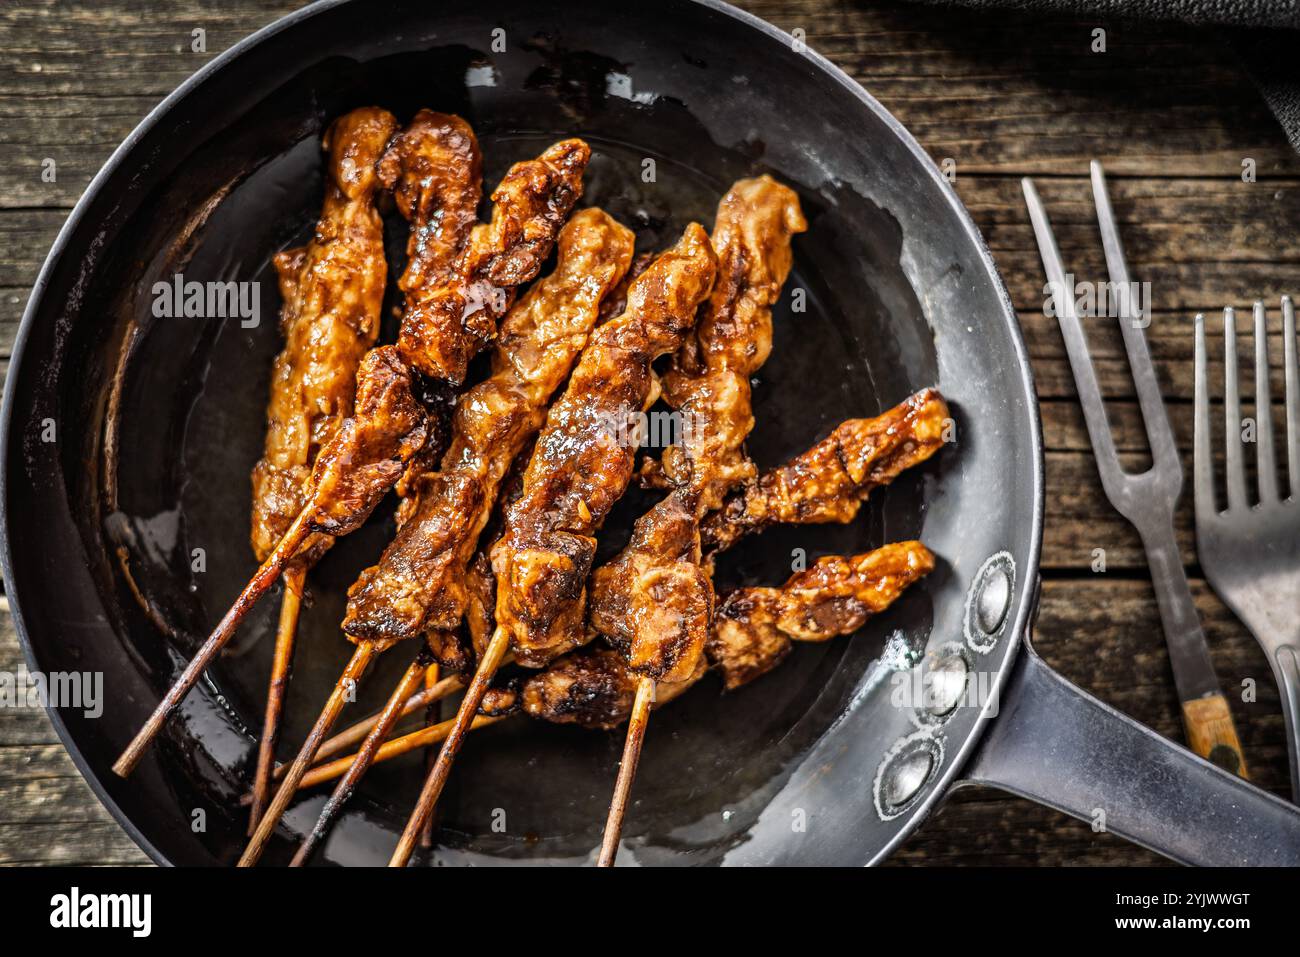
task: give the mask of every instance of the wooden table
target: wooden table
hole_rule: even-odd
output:
[[[1043,315],[1043,274],[1020,193],[1019,176],[1033,174],[1051,213],[1067,266],[1081,278],[1106,276],[1086,178],[1089,158],[1104,161],[1133,274],[1151,283],[1155,312],[1148,336],[1186,467],[1191,469],[1192,313],[1277,299],[1295,279],[1300,250],[1300,164],[1240,67],[1215,34],[1175,25],[1051,19],[844,0],[754,0],[744,5],[783,29],[805,29],[809,43],[859,80],[911,130],[937,161],[954,160],[957,189],[985,235],[1020,314],[1042,403],[1049,494],[1038,648],[1067,678],[1168,736],[1180,737],[1179,712],[1140,541],[1102,496],[1056,322]],[[299,4],[285,0],[142,2],[126,0],[21,1],[0,6],[0,237],[0,355],[7,358],[32,281],[60,225],[94,172],[149,108],[215,54]],[[40,712],[0,710],[0,863],[143,863],[145,858],[97,804]],[[893,859],[906,864],[1156,864],[1162,859],[1055,812],[989,790],[960,791]],[[1177,527],[1194,594],[1258,784],[1285,795],[1287,774],[1278,698],[1264,657],[1244,629],[1209,590],[1195,562],[1188,491]],[[1098,371],[1125,456],[1136,466],[1144,458],[1142,430],[1118,337],[1107,339],[1092,328]],[[21,657],[6,612],[0,622],[0,670],[16,671]],[[1258,700],[1245,704],[1235,692],[1249,678],[1258,686]],[[190,50],[195,28],[206,31],[206,53]],[[41,178],[45,158],[56,161],[56,182]],[[1092,52],[1096,28],[1105,29],[1106,52]],[[1105,549],[1106,572],[1092,571],[1095,549]],[[1253,160],[1255,182],[1242,181],[1246,160]]]

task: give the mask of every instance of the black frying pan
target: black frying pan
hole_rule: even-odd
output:
[[[603,206],[637,229],[641,248],[664,248],[691,218],[710,224],[717,199],[733,179],[765,170],[799,189],[811,229],[797,240],[792,288],[804,290],[807,309],[777,308],[775,350],[757,385],[753,457],[768,466],[804,448],[845,417],[877,413],[923,385],[939,384],[957,415],[957,444],[877,496],[852,526],[774,530],[739,547],[720,570],[719,586],[784,580],[796,548],[812,558],[919,536],[941,557],[939,570],[853,639],[802,648],[776,672],[725,698],[710,681],[656,714],[633,796],[622,859],[650,863],[862,863],[880,860],[961,780],[994,783],[1090,819],[1104,809],[1108,828],[1185,861],[1300,863],[1300,813],[1143,729],[1061,680],[1023,643],[1034,609],[1043,509],[1043,469],[1034,388],[1012,309],[980,237],[949,187],[911,136],[855,83],[788,35],[719,3],[453,2],[321,3],[261,31],[202,70],[148,116],[94,180],[58,238],[33,292],[14,351],[3,414],[3,567],[12,610],[32,669],[104,672],[107,699],[101,719],[58,708],[52,717],[80,769],[118,820],[156,861],[183,864],[232,863],[244,841],[245,812],[235,802],[249,780],[277,601],[268,598],[129,782],[108,768],[254,567],[247,540],[250,467],[259,455],[278,304],[269,265],[273,252],[303,240],[315,219],[320,193],[319,133],[335,115],[374,102],[407,117],[422,105],[464,115],[480,134],[490,183],[510,164],[560,136],[582,135],[595,147],[584,202]],[[622,738],[515,719],[471,736],[439,808],[439,862],[590,862],[598,842]],[[298,740],[349,652],[338,631],[345,587],[391,535],[391,513],[380,513],[314,570],[284,738]],[[349,864],[385,862],[413,800],[422,768],[417,756],[374,769],[318,859]],[[261,280],[260,321],[155,318],[152,285],[180,274],[199,281]],[[315,793],[294,806],[267,860],[282,860],[325,797]],[[391,652],[366,682],[356,713],[381,701],[412,649]],[[647,500],[632,493],[607,525],[606,548],[615,548]],[[917,670],[942,672],[954,694],[935,701],[907,693]],[[389,239],[398,260],[405,232],[395,218]]]

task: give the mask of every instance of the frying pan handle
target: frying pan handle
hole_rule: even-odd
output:
[[[999,704],[999,711],[967,768],[964,782],[996,787],[1068,813],[1183,863],[1216,866],[1264,865],[1300,867],[1300,809],[1222,770],[1089,695],[1060,676],[1025,642]]]

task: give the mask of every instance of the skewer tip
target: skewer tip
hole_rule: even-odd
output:
[[[624,750],[608,815],[597,865],[601,867],[612,867],[616,859],[631,787],[639,761],[650,711],[655,697],[656,683],[653,678],[642,676],[638,682],[632,711],[629,721]]]

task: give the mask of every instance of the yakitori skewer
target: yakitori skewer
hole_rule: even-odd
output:
[[[733,503],[748,501],[750,508],[734,507],[716,550],[733,547],[743,537],[779,521],[808,524],[852,521],[871,490],[893,480],[902,471],[927,459],[941,447],[949,411],[938,391],[927,388],[875,418],[847,420],[799,456],[766,472],[729,500]],[[524,685],[523,708],[534,717],[592,727],[615,727],[632,714],[638,679],[615,650],[593,648],[561,657]],[[710,664],[719,671],[728,690],[737,688],[775,666],[790,650],[790,636],[775,627],[757,627],[772,604],[767,590],[743,590],[723,599],[704,650]],[[819,581],[825,595],[839,600],[847,593],[823,577],[831,569],[847,582],[866,558],[876,562],[901,548],[917,554],[912,571],[928,568],[919,547],[906,543],[850,560],[823,559],[812,570],[793,577],[783,588],[797,592],[817,622],[837,622],[845,635],[860,626],[860,598],[830,609],[799,582]],[[493,589],[489,569],[481,569],[481,553],[469,570],[471,609],[467,615],[472,631],[488,635],[494,622],[487,603]],[[375,751],[374,762],[445,741],[455,722],[448,720],[387,742]],[[301,788],[338,778],[354,765],[356,754],[314,766],[302,779]],[[377,722],[374,716],[334,738],[318,757],[334,756],[364,738]],[[696,682],[704,670],[680,682],[658,682],[654,704],[659,707]],[[498,702],[490,710],[481,707],[470,723],[471,730],[498,721],[504,706]],[[422,691],[406,700],[404,715],[426,705],[429,697]],[[447,695],[465,686],[462,678],[453,675],[439,683]],[[794,636],[796,640],[815,640],[816,632],[804,628]],[[862,574],[858,587],[865,595],[875,579]],[[903,587],[912,579],[899,575],[895,582]],[[888,584],[876,597],[890,595]],[[476,639],[480,651],[487,641]]]
[[[850,419],[788,463],[770,470],[728,500],[732,503],[750,502],[750,507],[731,506],[729,523],[715,525],[724,530],[710,558],[748,534],[781,520],[802,525],[852,520],[872,489],[891,481],[906,469],[931,457],[942,444],[949,411],[938,391],[927,388],[873,419]],[[455,722],[450,720],[383,744],[375,758],[382,759],[445,740]],[[737,675],[757,676],[763,671],[741,653],[709,656],[722,673],[729,689],[744,683]],[[468,585],[472,604],[467,616],[472,632],[490,634],[493,617],[485,606],[494,584]],[[352,757],[313,768],[303,780],[303,787],[336,777],[352,765]],[[348,745],[359,741],[374,724],[373,719],[345,733]],[[667,701],[680,683],[659,683],[655,703]],[[789,649],[787,639],[769,636],[766,643],[772,655]],[[752,642],[740,642],[751,659],[763,645],[757,635]],[[725,622],[716,618],[710,646],[723,639]],[[407,701],[405,714],[423,705],[424,697],[418,693]],[[480,727],[497,719],[479,711],[470,727]],[[624,716],[631,713],[635,682],[629,686]],[[471,567],[466,583],[491,572]],[[444,680],[453,691],[461,687],[459,676]],[[579,711],[578,698],[573,698],[567,709]],[[485,609],[476,609],[475,592],[487,592],[477,600]],[[481,651],[487,640],[476,638],[476,648]],[[342,743],[329,754],[342,753]]]
[[[419,497],[377,565],[365,570],[351,590],[344,628],[349,635],[364,640],[397,641],[424,633],[434,655],[452,667],[468,667],[469,661],[454,633],[470,603],[468,565],[514,459],[540,429],[549,399],[569,375],[598,318],[601,304],[627,270],[633,254],[634,234],[599,209],[578,211],[559,233],[556,268],[531,288],[502,321],[490,377],[467,391],[458,402],[452,423],[453,437],[440,469],[408,481]],[[390,699],[391,722],[379,722],[350,779],[359,780],[410,691]],[[339,801],[327,805],[314,833],[322,833],[348,792],[342,792]]]
[[[266,560],[304,505],[305,490],[316,456],[353,409],[356,374],[365,353],[377,340],[387,271],[381,219],[373,203],[379,183],[373,169],[396,128],[396,119],[384,110],[366,106],[335,120],[321,142],[328,155],[324,204],[313,238],[305,247],[279,253],[274,260],[283,302],[280,326],[285,342],[273,365],[264,454],[252,471],[252,547],[259,562]],[[250,832],[265,807],[284,697],[292,663],[299,610],[307,572],[332,543],[330,536],[316,535],[301,547],[286,571],[256,770]]]
[[[792,268],[791,237],[807,228],[796,193],[767,176],[737,181],[720,201],[711,242],[718,256],[718,277],[697,326],[677,352],[663,380],[664,399],[679,416],[681,439],[661,455],[660,468],[673,491],[635,523],[631,542],[618,557],[593,575],[591,622],[627,656],[629,667],[639,678],[624,749],[599,857],[601,867],[613,864],[657,683],[686,681],[700,669],[714,613],[712,578],[702,563],[699,520],[721,506],[728,491],[753,478],[757,471],[743,447],[753,425],[750,380],[771,353],[772,309]]]
[[[890,544],[859,556],[826,556],[778,587],[741,589],[723,596],[705,652],[706,665],[683,681],[658,683],[654,707],[662,707],[698,683],[709,670],[717,670],[727,691],[736,690],[777,667],[787,656],[795,641],[818,642],[857,632],[871,616],[884,612],[908,587],[933,569],[934,556],[918,541]],[[471,726],[477,730],[517,711],[538,720],[604,730],[612,729],[631,719],[641,678],[628,668],[625,658],[616,650],[594,643],[560,657],[523,682],[515,703],[505,692],[499,700],[485,703]],[[386,742],[376,751],[375,764],[445,740],[454,721],[445,721]],[[356,755],[315,766],[300,782],[303,789],[336,779],[348,772]]]
[[[953,437],[950,410],[939,391],[926,387],[878,416],[845,420],[821,441],[786,463],[767,471],[729,496],[722,508],[706,517],[702,524],[702,538],[707,557],[731,547],[739,538],[777,524],[847,523],[852,520],[873,490],[891,482],[905,470],[929,458]]]
[[[704,521],[705,535],[714,530],[714,548],[705,555],[709,561],[744,537],[776,523],[802,524],[841,523],[852,521],[872,489],[889,483],[905,469],[925,461],[941,447],[949,410],[937,390],[925,389],[876,417],[845,420],[826,437],[790,461],[769,470],[727,499],[722,511],[708,515]],[[486,646],[493,629],[495,581],[478,581],[491,575],[490,569],[478,568],[484,556],[480,553],[467,571],[471,603],[466,616],[478,650]],[[331,738],[317,755],[320,760],[339,754],[363,739],[374,725],[376,715]],[[434,693],[418,692],[406,701],[403,715],[463,689],[465,680],[454,674],[442,680]]]
[[[380,176],[393,192],[398,208],[410,224],[407,245],[407,263],[398,284],[404,298],[404,309],[415,313],[440,292],[446,282],[475,225],[481,189],[481,156],[474,132],[462,118],[424,109],[419,112],[392,143],[380,165]],[[436,661],[428,661],[424,674],[425,691],[431,693],[441,685],[440,667]],[[411,483],[403,481],[397,487],[404,500],[397,519],[402,523],[414,506]],[[422,460],[431,461],[443,450],[428,443]],[[408,479],[422,471],[417,461],[408,470]],[[436,715],[436,698],[427,705],[428,716]]]
[[[343,630],[357,637],[398,640],[414,637],[430,630],[455,631],[464,616],[469,599],[465,572],[514,458],[542,427],[548,402],[570,374],[596,323],[601,303],[629,267],[635,236],[598,208],[577,212],[559,234],[556,270],[536,284],[503,320],[490,377],[467,391],[458,401],[452,422],[453,438],[440,466],[408,481],[418,500],[376,565],[364,570],[350,590]]]
[[[475,352],[496,334],[496,324],[513,302],[516,287],[532,280],[552,250],[559,230],[582,191],[581,178],[591,151],[581,140],[564,140],[545,150],[537,159],[514,164],[493,193],[494,206],[490,223],[475,225],[453,265],[430,294],[405,306],[398,350],[406,367],[458,384]],[[346,676],[346,672],[285,777],[240,860],[240,866],[252,866],[259,857],[339,711],[334,705]],[[425,487],[424,458],[402,478],[406,494],[399,512],[399,535],[413,522],[427,498],[441,496],[441,490]],[[345,635],[358,646],[349,669],[405,636],[351,630],[345,623]],[[395,161],[399,169],[410,154],[405,152]]]
[[[426,415],[410,393],[410,377],[392,346],[372,349],[363,360],[358,373],[354,415],[343,422],[317,457],[311,474],[306,504],[236,601],[160,703],[139,733],[114,765],[115,772],[124,777],[132,771],[172,710],[179,704],[230,637],[251,606],[270,587],[310,533],[340,537],[362,525],[426,439]]]
[[[497,581],[496,629],[482,656],[453,724],[389,864],[404,867],[446,781],[454,758],[500,661],[512,647],[518,662],[536,667],[580,642],[585,631],[585,584],[595,552],[594,535],[631,478],[636,450],[629,437],[636,434],[636,420],[653,398],[652,360],[676,350],[694,323],[697,305],[707,296],[716,272],[716,257],[701,226],[692,223],[676,246],[656,259],[630,287],[626,311],[594,332],[561,398],[551,407],[527,468],[520,497],[506,510],[505,531],[491,553]]]

